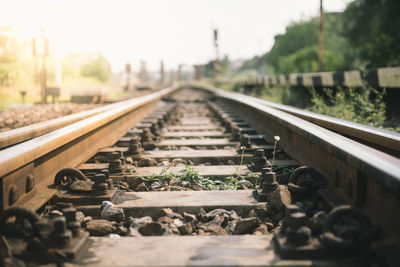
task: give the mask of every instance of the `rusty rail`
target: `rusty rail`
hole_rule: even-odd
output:
[[[279,135],[281,145],[285,152],[303,164],[314,168],[328,178],[329,186],[334,192],[348,203],[363,209],[389,232],[395,230],[400,222],[400,215],[399,211],[400,203],[398,196],[400,189],[400,160],[392,156],[352,140],[282,111],[271,107],[240,94],[227,92],[216,88],[202,88],[211,92],[222,101],[233,108],[243,118],[261,132],[267,134],[272,142],[273,135]],[[389,219],[386,214],[392,214]]]
[[[0,150],[11,146],[40,136],[45,134],[56,130],[81,120],[85,119],[89,117],[111,109],[119,105],[123,101],[130,101],[126,97],[125,99],[114,102],[111,104],[101,107],[69,115],[38,123],[14,129],[4,132],[0,132]],[[138,95],[139,96],[143,95],[143,93]]]
[[[13,204],[26,206],[33,209],[39,208],[50,199],[56,190],[50,187],[52,180],[59,169],[66,167],[72,167],[86,160],[96,153],[99,148],[111,145],[135,123],[141,120],[143,116],[153,108],[161,98],[168,95],[177,89],[177,87],[169,87],[158,92],[118,103],[109,106],[100,113],[67,126],[22,143],[7,148],[0,151],[0,176],[2,195],[0,206],[2,210]]]

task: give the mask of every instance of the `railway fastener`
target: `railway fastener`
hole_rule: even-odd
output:
[[[77,220],[76,215],[77,212],[75,208],[65,208],[67,209],[63,209],[62,212],[66,219],[68,228],[71,230],[73,237],[75,237],[79,235],[81,230],[81,225],[79,221]]]
[[[72,238],[72,234],[71,230],[67,229],[66,224],[66,218],[62,216],[60,216],[53,219],[53,230],[51,234],[54,244],[60,245],[63,246],[67,244]]]
[[[263,169],[261,168],[267,167],[270,165],[265,155],[264,149],[262,148],[256,148],[254,151],[253,159],[251,167],[252,171],[260,171]]]
[[[142,146],[140,142],[138,137],[134,137],[130,139],[130,141],[128,149],[128,153],[132,155],[138,156],[139,155],[143,152]]]
[[[142,145],[145,150],[152,150],[156,147],[153,139],[154,137],[149,128],[144,128],[142,133],[141,138]]]
[[[101,172],[101,174],[104,174],[105,176],[109,191],[110,190],[111,190],[113,186],[113,182],[109,175],[109,170],[107,169],[102,169]]]
[[[106,176],[103,174],[96,174],[93,178],[94,183],[92,187],[92,194],[97,196],[100,195],[106,195],[108,192],[108,184],[106,180]]]
[[[290,213],[287,223],[288,223],[287,233],[287,240],[286,242],[291,245],[298,246],[307,245],[310,241],[311,234],[311,230],[306,226],[307,222],[307,218],[305,213],[301,212]]]
[[[260,185],[255,188],[254,194],[255,198],[259,201],[267,201],[268,194],[272,193],[279,185],[277,182],[276,177],[276,173],[271,171],[273,170],[269,167],[263,167],[262,170]]]

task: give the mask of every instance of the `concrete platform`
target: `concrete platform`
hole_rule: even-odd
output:
[[[136,237],[110,238],[92,237],[90,247],[78,263],[87,266],[292,266],[341,266],[338,262],[334,263],[330,263],[319,261],[307,261],[282,260],[279,256],[275,255],[272,245],[271,236],[261,236],[243,235],[241,236],[162,236],[134,238]]]

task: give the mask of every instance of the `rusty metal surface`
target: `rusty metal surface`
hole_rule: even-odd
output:
[[[208,88],[209,91],[214,92],[222,103],[232,108],[244,119],[255,128],[266,135],[272,140],[274,135],[280,135],[280,144],[285,152],[301,163],[312,167],[328,178],[328,185],[349,203],[363,209],[382,226],[384,230],[391,233],[396,232],[400,221],[400,200],[398,196],[400,191],[400,160],[394,157],[354,141],[294,116],[256,102],[250,102],[248,97],[238,94],[228,93],[221,90]],[[388,219],[387,214],[392,214]]]
[[[116,104],[114,108],[39,137],[0,151],[0,172],[2,192],[1,209],[14,205],[21,205],[25,204],[29,207],[36,209],[42,205],[57,191],[49,186],[58,170],[65,167],[73,167],[83,162],[96,153],[99,148],[113,144],[135,123],[141,120],[157,103],[163,97],[175,91],[178,87],[170,87],[155,93]],[[36,192],[30,198],[25,197],[26,187],[25,179],[30,175],[34,177]],[[10,195],[14,198],[11,202]],[[34,166],[27,169],[29,165]]]
[[[286,112],[315,124],[351,138],[365,143],[366,144],[384,152],[389,153],[397,157],[400,157],[400,134],[382,129],[361,124],[325,115],[312,112],[289,106],[275,103],[249,96],[238,94],[241,98],[245,98],[252,103],[257,103],[271,107]]]

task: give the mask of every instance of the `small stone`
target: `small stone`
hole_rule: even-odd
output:
[[[135,190],[136,191],[147,191],[149,190],[145,183],[143,182],[137,186]]]
[[[200,210],[197,216],[197,217],[199,221],[204,223],[208,221],[208,219],[207,214],[203,208],[200,208]]]
[[[223,228],[219,225],[215,223],[210,223],[212,222],[204,224],[200,226],[199,227],[199,228],[206,232],[208,232],[212,235],[228,235],[224,228]]]
[[[193,214],[188,213],[184,212],[183,213],[183,217],[186,223],[187,222],[196,222],[197,220],[196,216]]]
[[[162,235],[165,231],[165,230],[160,223],[154,222],[150,222],[152,223],[147,223],[139,227],[139,233],[145,236],[157,236]]]
[[[88,193],[92,191],[93,182],[89,180],[79,180],[72,182],[69,188],[70,193],[71,192],[78,193]]]
[[[135,190],[139,184],[143,183],[144,182],[142,178],[138,177],[134,177],[130,183],[130,188],[133,190]]]
[[[175,224],[171,223],[173,224],[162,224],[163,229],[164,227],[165,233],[164,231],[163,236],[176,235],[180,235],[180,233],[178,229]]]
[[[210,221],[210,223],[215,223],[223,227],[225,227],[227,224],[229,219],[229,215],[228,214],[225,214],[221,215],[216,215],[213,220]]]
[[[193,231],[192,223],[187,223],[183,224],[184,225],[178,227],[178,229],[181,235],[190,235]]]
[[[162,224],[171,224],[173,223],[173,219],[169,217],[165,216],[161,217],[160,216],[157,220],[157,222],[158,222]]]
[[[215,209],[211,211],[206,214],[208,220],[212,220],[213,219],[218,215],[222,216],[224,214],[229,214],[229,212],[227,210],[223,209]]]
[[[268,209],[266,204],[259,204],[261,205],[257,205],[254,209],[254,210],[258,217],[259,218],[262,220],[264,220],[267,216],[268,218]]]
[[[243,185],[248,188],[253,188],[254,186],[252,183],[244,179],[242,181],[241,179],[238,183],[239,186]]]
[[[233,220],[235,221],[240,219],[241,218],[237,215],[236,211],[232,210],[230,211],[229,212],[229,220]]]
[[[187,181],[182,181],[180,184],[182,187],[189,188],[191,187],[191,183]]]
[[[250,218],[256,218],[259,224],[262,223],[261,219],[259,218],[257,213],[256,213],[254,209],[252,209],[249,213],[247,217]]]
[[[201,236],[209,236],[212,234],[209,232],[205,232],[204,230],[200,229],[198,231],[198,235]]]
[[[183,221],[179,219],[174,219],[173,221],[173,225],[174,223],[178,228],[184,225]]]
[[[85,217],[84,213],[79,211],[77,212],[76,213],[76,220],[81,223],[84,221]]]
[[[181,214],[174,212],[173,214],[174,218],[175,218],[179,219],[183,221],[183,216]]]
[[[267,199],[272,208],[279,211],[284,211],[285,206],[291,204],[291,196],[289,191],[285,185],[279,185],[274,191],[269,194],[268,193]]]
[[[86,229],[90,234],[92,236],[104,236],[111,233],[115,230],[115,228],[111,223],[110,221],[102,219],[98,219],[96,220],[92,220],[86,223]]]
[[[127,191],[131,191],[130,187],[128,183],[123,181],[119,181],[118,184],[118,189]]]
[[[256,229],[258,225],[258,221],[257,218],[251,217],[253,218],[247,218],[238,220],[235,227],[233,234],[251,234]]]
[[[168,208],[164,208],[160,211],[160,215],[161,217],[164,216],[168,217],[172,219],[174,218],[174,211],[172,209]]]
[[[125,220],[125,215],[123,209],[117,207],[112,203],[109,201],[103,201],[101,205],[101,218],[113,221],[121,222]]]
[[[265,235],[269,234],[268,228],[265,224],[261,224],[254,232],[253,234],[256,235]]]
[[[138,230],[139,229],[135,228],[130,227],[128,232],[128,236],[135,237],[140,237],[141,235]]]
[[[235,220],[231,220],[233,221],[229,221],[228,224],[225,228],[226,232],[230,234],[233,234],[234,230],[236,226],[237,221]]]
[[[141,167],[155,166],[157,165],[157,161],[153,159],[147,158],[143,158],[138,161],[138,166]]]
[[[269,232],[273,230],[274,228],[274,224],[270,222],[266,222],[265,225],[266,225]]]
[[[160,188],[161,188],[161,184],[159,182],[155,182],[151,184],[151,188],[152,190],[156,190]]]
[[[145,224],[147,224],[153,222],[152,218],[149,216],[143,216],[145,217],[136,218],[132,218],[132,221],[131,226],[134,227],[139,227]]]
[[[125,157],[125,160],[126,164],[132,165],[133,163],[133,159],[130,157]]]

